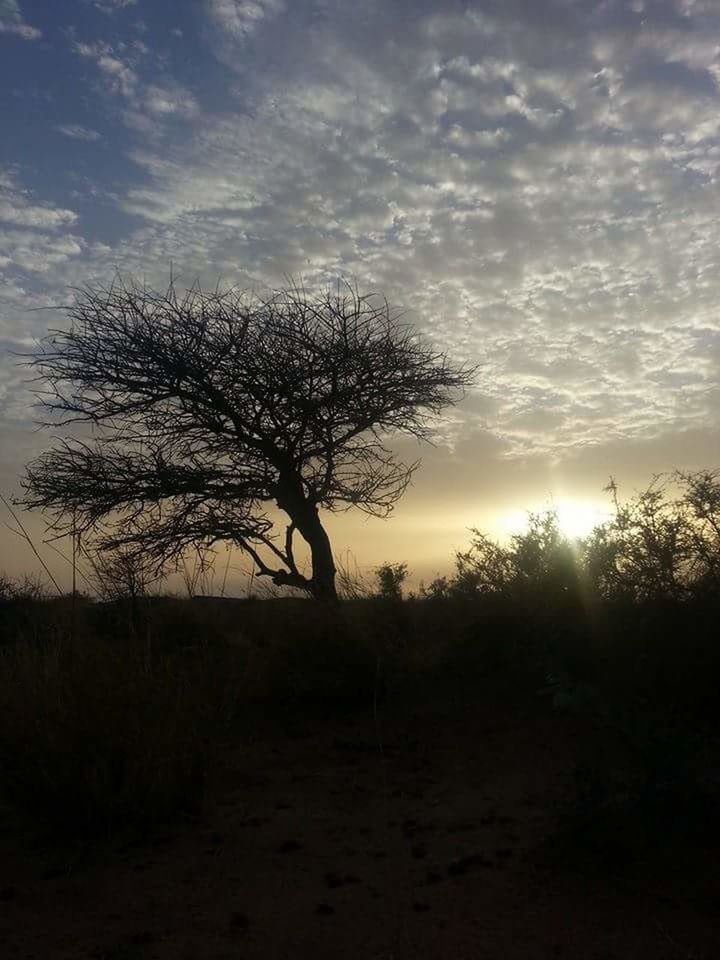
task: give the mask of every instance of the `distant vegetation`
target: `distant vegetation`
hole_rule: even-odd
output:
[[[554,511],[530,515],[526,532],[513,536],[508,546],[499,545],[475,529],[468,549],[457,554],[455,576],[436,580],[423,590],[423,596],[475,596],[491,594],[511,597],[523,603],[533,598],[554,601],[572,599],[586,603],[601,600],[682,600],[716,594],[720,588],[720,471],[702,471],[658,477],[645,491],[622,503],[613,480],[607,488],[614,501],[614,518],[598,527],[585,539],[572,540],[562,534]]]

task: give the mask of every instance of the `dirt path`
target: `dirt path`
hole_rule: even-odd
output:
[[[544,855],[545,838],[555,830],[559,807],[569,790],[578,747],[577,731],[539,702],[528,709],[486,703],[468,707],[385,711],[378,731],[372,710],[326,730],[319,724],[296,737],[261,734],[240,746],[228,747],[202,823],[162,833],[147,846],[121,850],[72,870],[55,855],[29,850],[8,820],[0,826],[0,954],[9,958],[94,958],[98,960],[279,960],[283,958],[402,960],[413,958],[624,960],[709,960],[720,956],[720,880],[710,852],[690,877],[687,867],[650,879],[646,888],[623,889],[623,880],[595,879],[557,869]]]

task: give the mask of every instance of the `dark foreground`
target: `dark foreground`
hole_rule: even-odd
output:
[[[505,601],[391,603],[361,602],[326,608],[298,602],[244,604],[170,601],[152,602],[132,621],[126,609],[87,604],[72,622],[65,607],[44,603],[6,609],[0,674],[0,957],[118,960],[272,960],[282,958],[369,960],[496,960],[714,960],[720,956],[720,785],[718,604],[605,607],[589,611],[560,605],[522,609]]]
[[[474,699],[464,696],[435,703],[420,699],[359,709],[344,717],[304,719],[297,715],[279,726],[258,715],[243,720],[243,745],[225,744],[208,787],[206,810],[198,820],[155,832],[149,840],[62,853],[18,830],[14,816],[7,813],[1,824],[0,935],[3,957],[200,960],[252,958],[356,958],[366,960],[417,958],[596,958],[624,960],[710,960],[720,955],[720,874],[714,838],[654,837],[650,847],[610,829],[589,851],[576,825],[568,832],[566,817],[576,794],[573,771],[603,731],[591,730],[584,719],[558,713],[547,698],[519,689],[511,696],[497,679]]]

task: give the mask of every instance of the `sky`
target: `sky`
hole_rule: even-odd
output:
[[[720,4],[715,0],[491,0],[475,3],[424,0],[231,0],[0,0],[0,492],[14,495],[24,463],[49,445],[48,435],[35,429],[32,389],[15,357],[64,317],[46,308],[71,302],[71,287],[122,272],[164,286],[172,270],[178,281],[281,287],[290,275],[318,288],[352,276],[362,292],[379,291],[452,359],[480,364],[477,387],[448,416],[432,448],[397,441],[411,459],[424,458],[412,488],[387,522],[347,514],[330,521],[336,553],[367,571],[382,561],[406,561],[417,578],[447,571],[473,525],[505,537],[527,510],[557,504],[579,524],[609,507],[603,489],[612,475],[628,495],[662,471],[716,467],[720,458],[720,228]],[[0,570],[33,569],[35,560],[18,538],[0,531]]]

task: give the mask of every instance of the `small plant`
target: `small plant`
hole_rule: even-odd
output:
[[[365,599],[373,595],[373,588],[361,571],[355,559],[348,550],[345,561],[341,557],[337,562],[337,573],[338,595],[343,600],[356,600]]]
[[[385,563],[376,568],[375,573],[377,584],[377,594],[380,598],[388,600],[402,600],[402,588],[403,584],[407,578],[408,572],[407,564],[402,563]]]
[[[150,588],[159,585],[167,574],[164,567],[127,550],[118,549],[111,552],[96,551],[94,555],[88,553],[95,576],[95,582],[99,596],[106,600],[128,600],[134,603],[147,596]]]
[[[421,599],[439,600],[449,598],[451,591],[451,584],[447,577],[443,576],[438,576],[427,585],[421,584],[419,594]]]
[[[36,602],[45,598],[46,592],[41,580],[37,577],[26,575],[19,580],[0,573],[0,603],[17,602]]]

